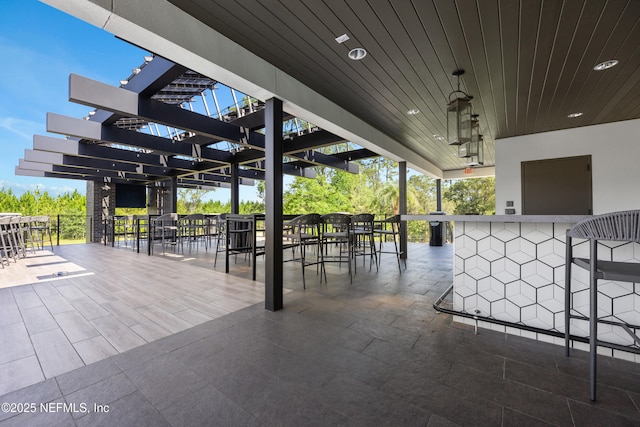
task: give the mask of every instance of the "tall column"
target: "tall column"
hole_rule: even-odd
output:
[[[109,237],[104,235],[104,223],[111,216],[115,215],[115,184],[108,183],[104,183],[97,181],[87,181],[86,189],[86,196],[87,234],[87,242],[99,243],[104,241],[103,239]]]
[[[274,312],[283,308],[283,259],[282,236],[283,207],[282,202],[283,193],[282,170],[282,120],[283,112],[282,101],[274,97],[266,101],[265,110],[265,204],[266,212],[265,255],[265,308]]]
[[[442,211],[442,201],[441,184],[442,180],[437,178],[436,183],[436,209],[438,212]]]
[[[158,215],[160,212],[160,203],[158,203],[159,199],[159,187],[154,185],[150,185],[147,189],[147,197],[148,201],[147,206],[147,215]]]
[[[398,163],[399,169],[399,212],[402,216],[407,214],[407,167],[406,160]],[[400,241],[401,259],[407,259],[407,221],[401,221],[400,228]]]
[[[169,202],[170,206],[168,206],[168,209],[166,213],[173,213],[177,212],[177,192],[178,188],[177,181],[177,177],[173,176],[175,177],[172,177],[170,182],[171,182],[169,190]]]
[[[235,214],[239,214],[239,206],[240,202],[239,197],[239,184],[240,180],[238,172],[238,163],[231,163],[231,184],[231,213]]]

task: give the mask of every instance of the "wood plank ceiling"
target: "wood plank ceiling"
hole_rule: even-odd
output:
[[[463,68],[462,89],[474,96],[473,107],[480,116],[481,129],[486,141],[485,165],[495,165],[495,139],[637,118],[640,114],[640,0],[283,0],[203,1],[193,0],[169,0],[175,5],[284,71],[431,161],[443,170],[461,169],[465,161],[454,157],[454,150],[438,137],[447,135],[445,107],[457,81],[451,74],[456,68]],[[360,62],[347,59],[348,50],[356,47],[364,47],[369,54]],[[593,66],[610,58],[620,60],[619,65],[606,71],[594,71]],[[345,33],[351,38],[340,45],[334,40]],[[571,119],[566,115],[582,111],[582,116]],[[408,115],[407,110],[420,109],[418,115]]]

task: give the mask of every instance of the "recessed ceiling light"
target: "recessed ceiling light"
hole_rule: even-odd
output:
[[[432,137],[437,140],[440,141],[444,140],[445,139],[442,135],[438,134],[433,134]]]
[[[353,49],[348,53],[348,57],[353,60],[360,60],[364,58],[367,54],[366,50],[362,48],[358,47]]]
[[[349,37],[346,33],[335,38],[336,42],[340,44],[348,40],[349,40]]]
[[[571,113],[566,117],[571,118],[576,118],[581,116],[584,114],[581,112],[573,112],[575,113]]]
[[[598,64],[593,67],[594,70],[599,71],[605,70],[613,67],[619,63],[619,61],[614,59],[615,60],[608,60]]]
[[[420,111],[420,110],[416,108],[410,110],[409,111],[408,109],[407,114],[411,115],[415,115],[421,112]]]

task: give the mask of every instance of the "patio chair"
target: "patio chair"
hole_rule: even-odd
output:
[[[135,250],[135,243],[133,243],[136,238],[136,223],[134,215],[127,215],[129,216],[113,217],[113,233],[114,237],[112,242],[112,246],[116,241],[119,248],[120,242],[122,239],[124,242],[124,246],[128,248],[130,240],[132,242],[132,246]]]
[[[286,261],[298,261],[301,263],[303,283],[303,288],[306,289],[305,272],[305,267],[314,265],[318,266],[322,266],[320,259],[320,230],[321,216],[318,214],[305,214],[294,218],[284,224],[286,231],[282,238],[284,238],[283,249],[292,249],[292,259]],[[315,261],[307,261],[307,247],[315,247],[316,256]],[[296,257],[296,250],[299,250],[300,254]]]
[[[30,216],[21,216],[19,222],[19,227],[25,249],[26,250],[28,245],[31,249],[32,253],[35,253],[34,242],[33,244],[32,235],[30,229],[31,224],[34,218]]]
[[[320,254],[321,256],[322,270],[324,273],[325,283],[327,282],[325,262],[337,262],[341,268],[343,262],[347,262],[350,279],[352,283],[351,255],[352,251],[350,230],[351,226],[351,216],[347,214],[336,213],[332,213],[321,216]],[[333,250],[330,249],[333,245]]]
[[[187,240],[189,252],[190,254],[192,250],[192,244],[198,250],[200,240],[204,243],[205,251],[208,250],[207,234],[208,232],[208,220],[204,214],[190,214],[180,219],[181,235]]]
[[[178,245],[183,252],[183,245],[182,238],[178,224],[179,217],[177,213],[168,213],[151,219],[151,224],[152,224],[150,236],[150,251],[153,255],[153,248],[155,240],[159,237],[161,240],[163,256],[165,253],[167,244],[171,245],[176,252]]]
[[[241,254],[245,254],[245,261],[248,257],[252,270],[252,280],[256,280],[257,269],[256,268],[256,258],[265,254],[265,249],[264,242],[260,243],[258,239],[258,232],[265,232],[258,227],[258,223],[264,223],[264,214],[226,214],[225,272],[229,274],[230,260],[232,254],[237,262],[237,255]]]
[[[565,354],[570,357],[571,319],[587,320],[589,324],[590,382],[590,397],[592,401],[596,401],[597,360],[598,333],[598,323],[603,323],[619,326],[631,336],[637,349],[640,339],[634,334],[633,330],[640,329],[639,325],[631,325],[623,322],[598,319],[598,280],[630,282],[640,282],[640,263],[633,263],[598,260],[598,241],[636,242],[640,244],[640,210],[616,212],[597,216],[579,222],[566,232],[565,305]],[[589,284],[590,300],[588,317],[572,314],[571,276],[573,264],[589,271]],[[573,238],[589,240],[589,258],[574,258],[572,243]]]
[[[398,265],[400,273],[402,273],[401,261],[404,262],[405,270],[407,267],[406,262],[406,258],[402,258],[403,254],[399,247],[398,241],[400,232],[400,215],[395,215],[384,220],[374,222],[374,237],[379,237],[379,246],[377,251],[378,255],[378,261],[381,262],[381,254],[386,253],[392,253],[396,255]],[[394,251],[388,250],[383,250],[383,242],[386,242],[389,237],[393,240],[394,246]]]
[[[0,244],[2,251],[0,259],[0,263],[4,269],[5,259],[8,266],[10,263],[10,258],[14,258],[14,262],[17,262],[16,253],[13,246],[13,241],[11,227],[11,217],[7,216],[0,216]]]
[[[52,252],[53,250],[50,216],[33,216],[31,220],[29,227],[31,238],[35,246],[41,248],[39,249],[44,249],[44,245],[48,236],[49,241]]]
[[[23,230],[20,224],[21,220],[21,216],[11,216],[10,219],[10,223],[11,235],[13,240],[15,253],[19,256],[26,257],[26,253],[25,242],[23,234]]]
[[[376,271],[378,271],[378,260],[374,237],[374,214],[359,214],[351,216],[351,235],[353,240],[352,243],[352,254],[354,258],[354,273],[357,273],[357,256],[363,256],[363,266],[364,264],[364,259],[368,256],[370,259],[370,270],[375,261]]]
[[[215,245],[214,268],[215,268],[217,264],[217,257],[219,251],[226,251],[226,214],[224,213],[216,216],[215,239]]]

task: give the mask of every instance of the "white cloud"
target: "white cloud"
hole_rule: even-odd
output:
[[[5,117],[0,119],[0,127],[25,139],[31,141],[34,133],[37,133],[37,129],[39,129],[43,124],[33,121],[25,120],[17,118],[11,117]]]

